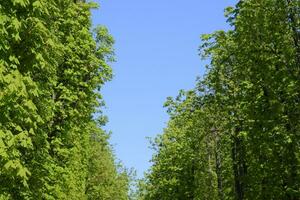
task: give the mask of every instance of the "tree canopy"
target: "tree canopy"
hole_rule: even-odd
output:
[[[235,7],[230,7],[226,9],[227,22],[231,25],[231,29],[227,31],[217,31],[211,34],[203,35],[200,50],[202,57],[210,60],[206,74],[198,82],[194,90],[188,91],[181,91],[176,99],[170,98],[166,103],[170,116],[170,120],[162,135],[154,139],[153,147],[156,151],[152,159],[153,164],[145,179],[140,185],[140,199],[148,200],[191,199],[234,199],[238,200],[251,199],[284,199],[295,200],[300,198],[300,122],[300,49],[300,2],[296,0],[244,0],[237,3]]]
[[[35,199],[79,199],[127,199],[129,179],[126,171],[116,162],[111,147],[108,143],[109,134],[100,127],[106,122],[100,110],[103,102],[100,92],[102,85],[112,78],[112,70],[109,63],[114,59],[113,48],[114,40],[105,27],[98,27],[93,30],[91,22],[91,10],[98,6],[90,1],[56,0],[7,0],[0,3],[0,125],[0,199]]]
[[[99,6],[92,1],[78,0],[6,0],[0,2],[0,200],[127,200],[131,199],[148,200],[264,200],[269,199],[300,200],[300,19],[300,0],[241,0],[233,7],[226,8],[224,13],[231,29],[203,35],[199,51],[203,59],[209,60],[206,73],[203,77],[199,78],[194,89],[187,91],[180,91],[176,98],[168,98],[165,104],[170,119],[162,134],[153,139],[151,143],[153,149],[152,166],[143,179],[139,181],[138,190],[133,196],[129,194],[134,188],[131,184],[131,174],[121,163],[117,162],[112,147],[109,143],[110,134],[103,129],[107,119],[102,112],[103,100],[101,93],[102,86],[113,77],[111,65],[115,58],[114,51],[114,40],[106,27],[100,26],[92,27],[91,10]]]

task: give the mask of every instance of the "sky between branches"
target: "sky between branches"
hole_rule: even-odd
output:
[[[146,137],[152,137],[162,132],[168,119],[163,104],[168,96],[177,96],[179,89],[192,89],[195,84],[196,77],[202,75],[205,71],[205,64],[198,55],[198,48],[201,42],[200,35],[222,29],[228,29],[224,15],[224,8],[235,4],[236,0],[190,0],[186,1],[174,0],[126,0],[102,0],[100,4],[100,10],[93,10],[93,23],[106,25],[115,39],[115,50],[117,62],[113,64],[114,78],[111,82],[107,83],[102,92],[106,103],[105,113],[110,120],[105,129],[113,131],[111,140],[116,152],[117,157],[128,167],[135,167],[140,178],[149,167],[152,152],[149,148],[149,143]]]

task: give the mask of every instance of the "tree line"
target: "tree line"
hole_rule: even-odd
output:
[[[34,200],[45,199],[50,200],[61,199],[70,200],[99,199],[103,200],[128,199],[129,179],[127,171],[116,161],[111,147],[108,142],[109,134],[101,128],[105,123],[106,119],[101,112],[103,101],[100,90],[104,83],[112,79],[112,70],[109,64],[114,60],[113,47],[114,40],[105,27],[98,27],[92,30],[91,15],[91,9],[95,9],[97,5],[89,1],[71,0],[5,0],[0,2],[0,200]]]
[[[210,61],[206,74],[198,80],[195,89],[188,91],[181,91],[176,98],[168,98],[165,105],[170,116],[168,124],[163,133],[152,140],[152,147],[155,151],[152,160],[153,165],[139,185],[138,198],[144,200],[183,200],[187,199],[204,200],[252,200],[256,199],[267,200],[296,200],[300,199],[300,45],[300,0],[239,0],[235,6],[225,9],[225,15],[231,28],[226,31],[217,31],[211,34],[203,35],[200,50],[201,57]]]

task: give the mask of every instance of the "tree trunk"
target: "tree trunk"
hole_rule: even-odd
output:
[[[235,195],[237,200],[242,200],[244,199],[245,187],[244,180],[246,173],[246,164],[244,158],[244,149],[242,141],[237,135],[239,132],[239,130],[237,128],[235,131],[235,135],[233,138],[232,152],[233,168],[234,173],[235,191]]]

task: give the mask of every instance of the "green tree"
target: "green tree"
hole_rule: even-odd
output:
[[[141,190],[144,199],[269,199],[299,199],[299,151],[299,116],[300,112],[299,101],[299,74],[299,32],[299,1],[269,0],[246,0],[237,2],[236,7],[226,9],[227,20],[232,27],[229,31],[217,31],[212,34],[202,35],[203,42],[200,49],[203,57],[211,60],[206,74],[199,82],[195,90],[188,92],[184,98],[178,101],[168,101],[171,119],[163,135],[159,136],[155,142],[156,152],[153,157],[153,165],[146,178],[145,183]],[[187,179],[192,182],[183,182]]]
[[[8,0],[0,3],[0,128],[0,199],[127,199],[128,185],[128,173],[120,170],[111,149],[107,143],[108,138],[101,128],[104,124],[101,108],[103,102],[100,90],[103,84],[112,78],[112,71],[108,63],[114,60],[112,45],[114,41],[105,27],[98,27],[92,32],[91,15],[90,10],[97,7],[94,3],[84,1],[62,0]],[[101,196],[94,196],[88,188],[94,188]],[[101,174],[105,174],[105,178],[97,179]]]

